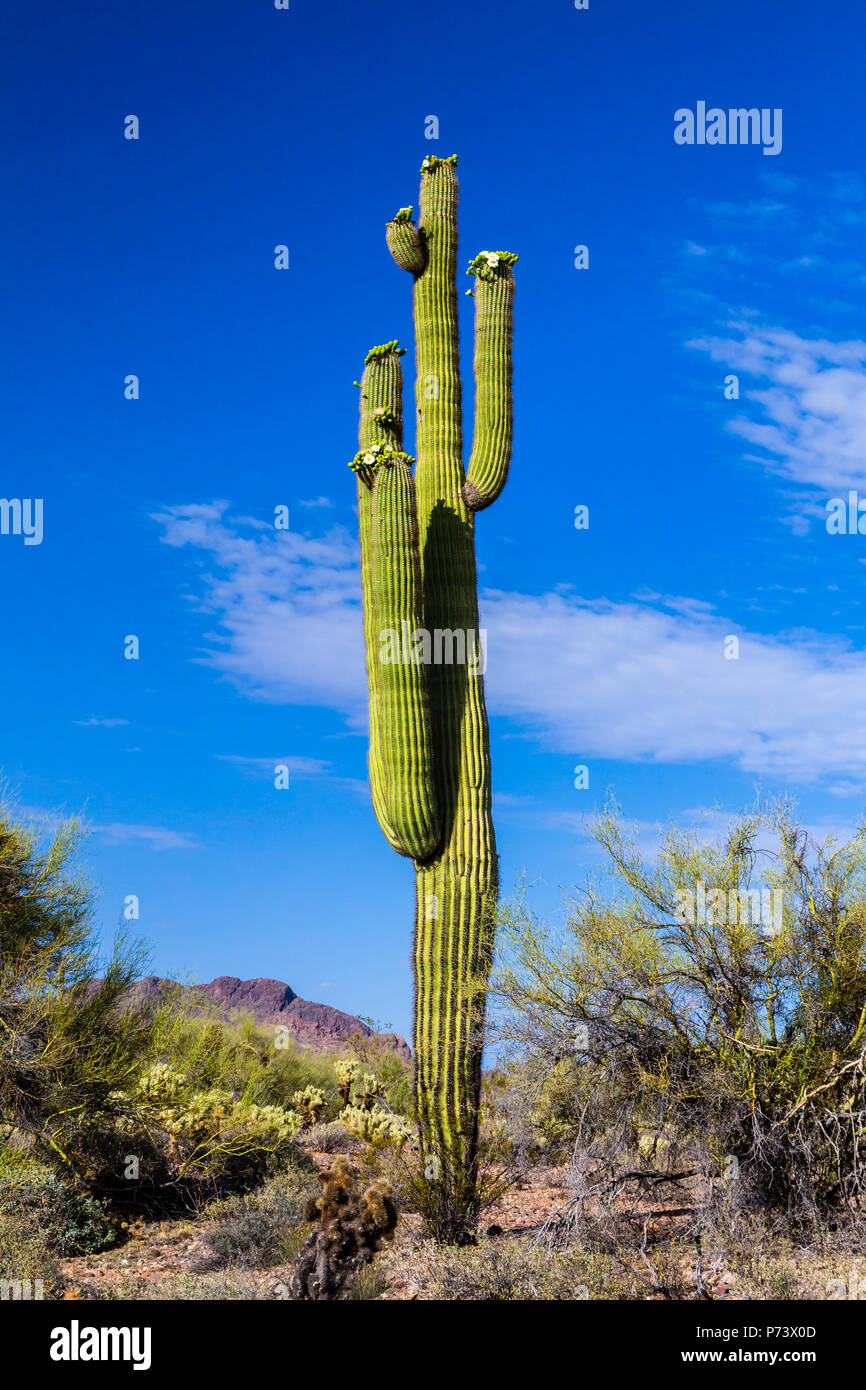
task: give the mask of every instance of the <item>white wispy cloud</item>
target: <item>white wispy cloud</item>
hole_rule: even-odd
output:
[[[294,755],[267,757],[240,755],[217,755],[219,760],[233,764],[248,774],[261,777],[272,778],[277,766],[288,768],[292,781],[315,779],[324,780],[340,789],[367,795],[369,790],[367,781],[358,778],[346,777],[336,772],[329,761]]]
[[[840,638],[800,632],[772,636],[744,631],[700,599],[652,595],[628,602],[587,599],[564,590],[538,595],[488,591],[482,594],[482,622],[488,631],[487,693],[492,712],[513,722],[518,732],[579,761],[598,758],[678,764],[717,760],[754,772],[806,783],[866,783],[866,657]],[[356,546],[339,528],[317,541],[285,532],[285,542],[239,536],[223,511],[204,507],[162,514],[168,542],[188,546],[206,561],[199,604],[218,621],[220,630],[201,658],[259,698],[326,707],[338,711],[355,728],[367,718]],[[725,659],[725,638],[739,636],[739,660]]]
[[[149,824],[117,822],[104,823],[94,822],[89,819],[86,807],[71,809],[60,807],[51,808],[25,803],[15,799],[12,803],[13,814],[18,818],[30,822],[43,833],[52,834],[71,819],[78,820],[87,832],[109,845],[127,844],[136,841],[141,842],[158,851],[173,849],[191,849],[199,847],[199,840],[191,834]]]
[[[770,637],[742,630],[703,605],[679,605],[677,612],[646,604],[588,600],[562,593],[535,596],[501,593],[484,595],[482,618],[489,629],[487,685],[493,712],[514,718],[551,748],[575,753],[576,762],[591,757],[670,763],[723,760],[746,771],[812,782],[843,775],[866,779],[866,715],[861,694],[866,674],[866,656],[839,639],[805,633]],[[725,639],[732,634],[739,638],[739,659],[725,659]]]
[[[128,725],[129,721],[122,718],[105,718],[91,717],[85,720],[73,720],[73,724],[83,727],[98,727],[113,728]]]
[[[858,340],[836,342],[821,338],[807,339],[785,328],[743,320],[728,323],[729,336],[694,337],[687,345],[728,366],[731,371],[747,376],[741,383],[741,397],[755,406],[753,414],[738,413],[727,428],[761,451],[758,460],[793,481],[821,489],[825,495],[836,496],[841,489],[866,486],[866,342]]]
[[[287,766],[290,772],[302,777],[314,777],[328,775],[331,769],[331,764],[323,760],[289,755],[270,757],[263,757],[240,755],[222,755],[217,755],[219,760],[235,764],[245,770],[258,773],[272,773],[276,765]]]
[[[108,824],[90,824],[90,831],[108,844],[117,845],[138,841],[157,851],[176,849],[191,849],[199,847],[199,841],[192,835],[152,825],[115,822]]]
[[[308,537],[289,530],[245,535],[236,522],[225,522],[226,502],[169,508],[153,517],[163,526],[165,543],[204,556],[209,566],[194,597],[202,611],[217,616],[220,630],[198,656],[253,696],[270,701],[335,707],[362,726],[366,718],[365,684],[356,542],[344,527],[334,527],[322,537]]]
[[[866,271],[862,254],[862,228],[866,220],[866,186],[860,173],[828,172],[814,180],[760,171],[756,178],[766,192],[739,202],[695,203],[695,238],[685,243],[687,251],[696,244],[707,249],[704,258],[680,252],[673,288],[682,290],[687,281],[690,317],[712,315],[712,330],[692,335],[688,345],[740,376],[740,404],[731,403],[728,430],[751,446],[746,456],[787,481],[835,497],[844,488],[862,486],[866,475],[866,343],[847,328],[829,336],[826,324],[861,322]],[[808,530],[809,501],[800,511],[800,531]],[[743,273],[743,233],[747,231],[748,278]]]

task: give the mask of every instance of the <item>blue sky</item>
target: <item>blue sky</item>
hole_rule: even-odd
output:
[[[8,9],[2,22],[5,221],[3,497],[44,499],[43,543],[0,535],[4,593],[1,767],[22,805],[36,812],[85,810],[94,830],[87,850],[108,932],[133,892],[158,973],[282,977],[302,994],[410,1031],[411,869],[385,846],[368,804],[353,475],[358,375],[367,348],[396,336],[411,347],[410,285],[384,250],[384,220],[416,199],[421,158],[459,153],[462,261],[487,247],[517,250],[515,454],[507,491],[477,522],[498,829],[506,892],[524,870],[549,913],[593,861],[583,819],[612,785],[627,817],[645,826],[714,806],[719,820],[753,799],[755,785],[796,795],[810,826],[844,834],[866,801],[863,588],[866,537],[827,535],[825,502],[866,484],[866,282],[860,14],[854,3],[611,3],[439,3],[433,11],[390,3],[155,3],[142,8],[49,4]],[[698,103],[783,110],[783,150],[675,144],[674,111]],[[470,352],[472,300],[461,297],[464,356]],[[275,762],[292,767],[290,790],[273,788]],[[291,532],[273,532],[277,505],[290,507]],[[123,660],[123,638],[139,635],[140,661]],[[140,140],[122,138],[126,115],[139,115]],[[127,374],[140,377],[140,400],[123,399]],[[589,530],[574,530],[574,507],[590,506]],[[589,790],[572,787],[577,763],[590,767]],[[575,245],[589,246],[589,270],[574,269]],[[274,246],[285,243],[291,269],[274,269]],[[739,375],[740,399],[725,400],[724,378]],[[424,140],[427,115],[439,116],[440,140]],[[740,637],[739,661],[724,659],[727,635]]]

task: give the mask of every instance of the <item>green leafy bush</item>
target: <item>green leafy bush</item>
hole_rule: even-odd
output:
[[[88,1194],[75,1189],[50,1169],[30,1167],[12,1175],[7,1172],[0,1183],[0,1217],[15,1227],[21,1238],[31,1237],[42,1241],[54,1255],[74,1255],[98,1252],[113,1243],[116,1237],[116,1229],[104,1204]]]
[[[311,1086],[321,1091],[328,1108],[335,1114],[338,1103],[333,1063],[330,1058],[300,1049],[291,1039],[278,1034],[273,1028],[258,1024],[249,1016],[241,1016],[233,1024],[198,1014],[201,1004],[196,1004],[196,1014],[181,1017],[177,1026],[160,1041],[159,1058],[187,1076],[197,1089],[205,1091],[214,1087],[254,1095],[259,1104],[270,1104],[291,1108],[293,1094]]]
[[[16,1132],[27,1137],[43,1155],[74,1164],[75,1134],[82,1121],[114,1114],[115,1098],[153,1050],[158,1010],[130,1007],[127,992],[143,968],[143,951],[120,934],[106,963],[100,961],[93,929],[94,894],[77,867],[84,832],[77,820],[68,821],[44,840],[37,828],[16,818],[8,804],[0,804],[0,1137]]]
[[[694,1169],[728,1199],[811,1219],[839,1204],[858,1210],[866,1192],[862,1135],[866,1111],[866,826],[847,845],[814,843],[784,802],[735,818],[722,838],[672,828],[662,832],[657,860],[649,865],[623,831],[614,809],[598,821],[597,837],[610,859],[609,877],[590,880],[575,901],[563,935],[553,934],[520,901],[505,914],[504,961],[499,975],[500,1037],[518,1048],[538,1126],[556,1141],[578,1143],[587,1170],[609,1184],[624,1167]]]

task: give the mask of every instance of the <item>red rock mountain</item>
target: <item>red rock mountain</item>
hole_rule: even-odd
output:
[[[251,1015],[259,1025],[283,1025],[300,1046],[319,1051],[339,1051],[355,1033],[372,1038],[373,1030],[359,1019],[325,1004],[315,1003],[302,999],[284,982],[265,978],[244,980],[225,975],[205,985],[180,986],[182,1000],[194,1010],[200,998],[202,1010],[225,1021],[231,1021],[243,1012]],[[134,997],[138,999],[156,999],[169,989],[178,987],[174,982],[157,976],[146,976],[134,986]],[[405,1040],[397,1034],[380,1034],[407,1062],[411,1055]]]

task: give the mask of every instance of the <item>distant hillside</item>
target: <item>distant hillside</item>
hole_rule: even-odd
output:
[[[180,986],[182,999],[194,1012],[199,999],[203,1011],[224,1021],[232,1021],[241,1011],[250,1015],[261,1025],[283,1025],[300,1046],[319,1051],[340,1051],[354,1033],[372,1038],[373,1030],[359,1019],[327,1005],[301,999],[285,982],[264,978],[242,980],[236,977],[217,977],[207,985]],[[179,987],[174,982],[157,976],[146,976],[135,985],[132,997],[138,999],[156,999],[167,989]],[[391,1046],[407,1061],[411,1058],[410,1049],[403,1038],[395,1034],[380,1034],[381,1038]]]

